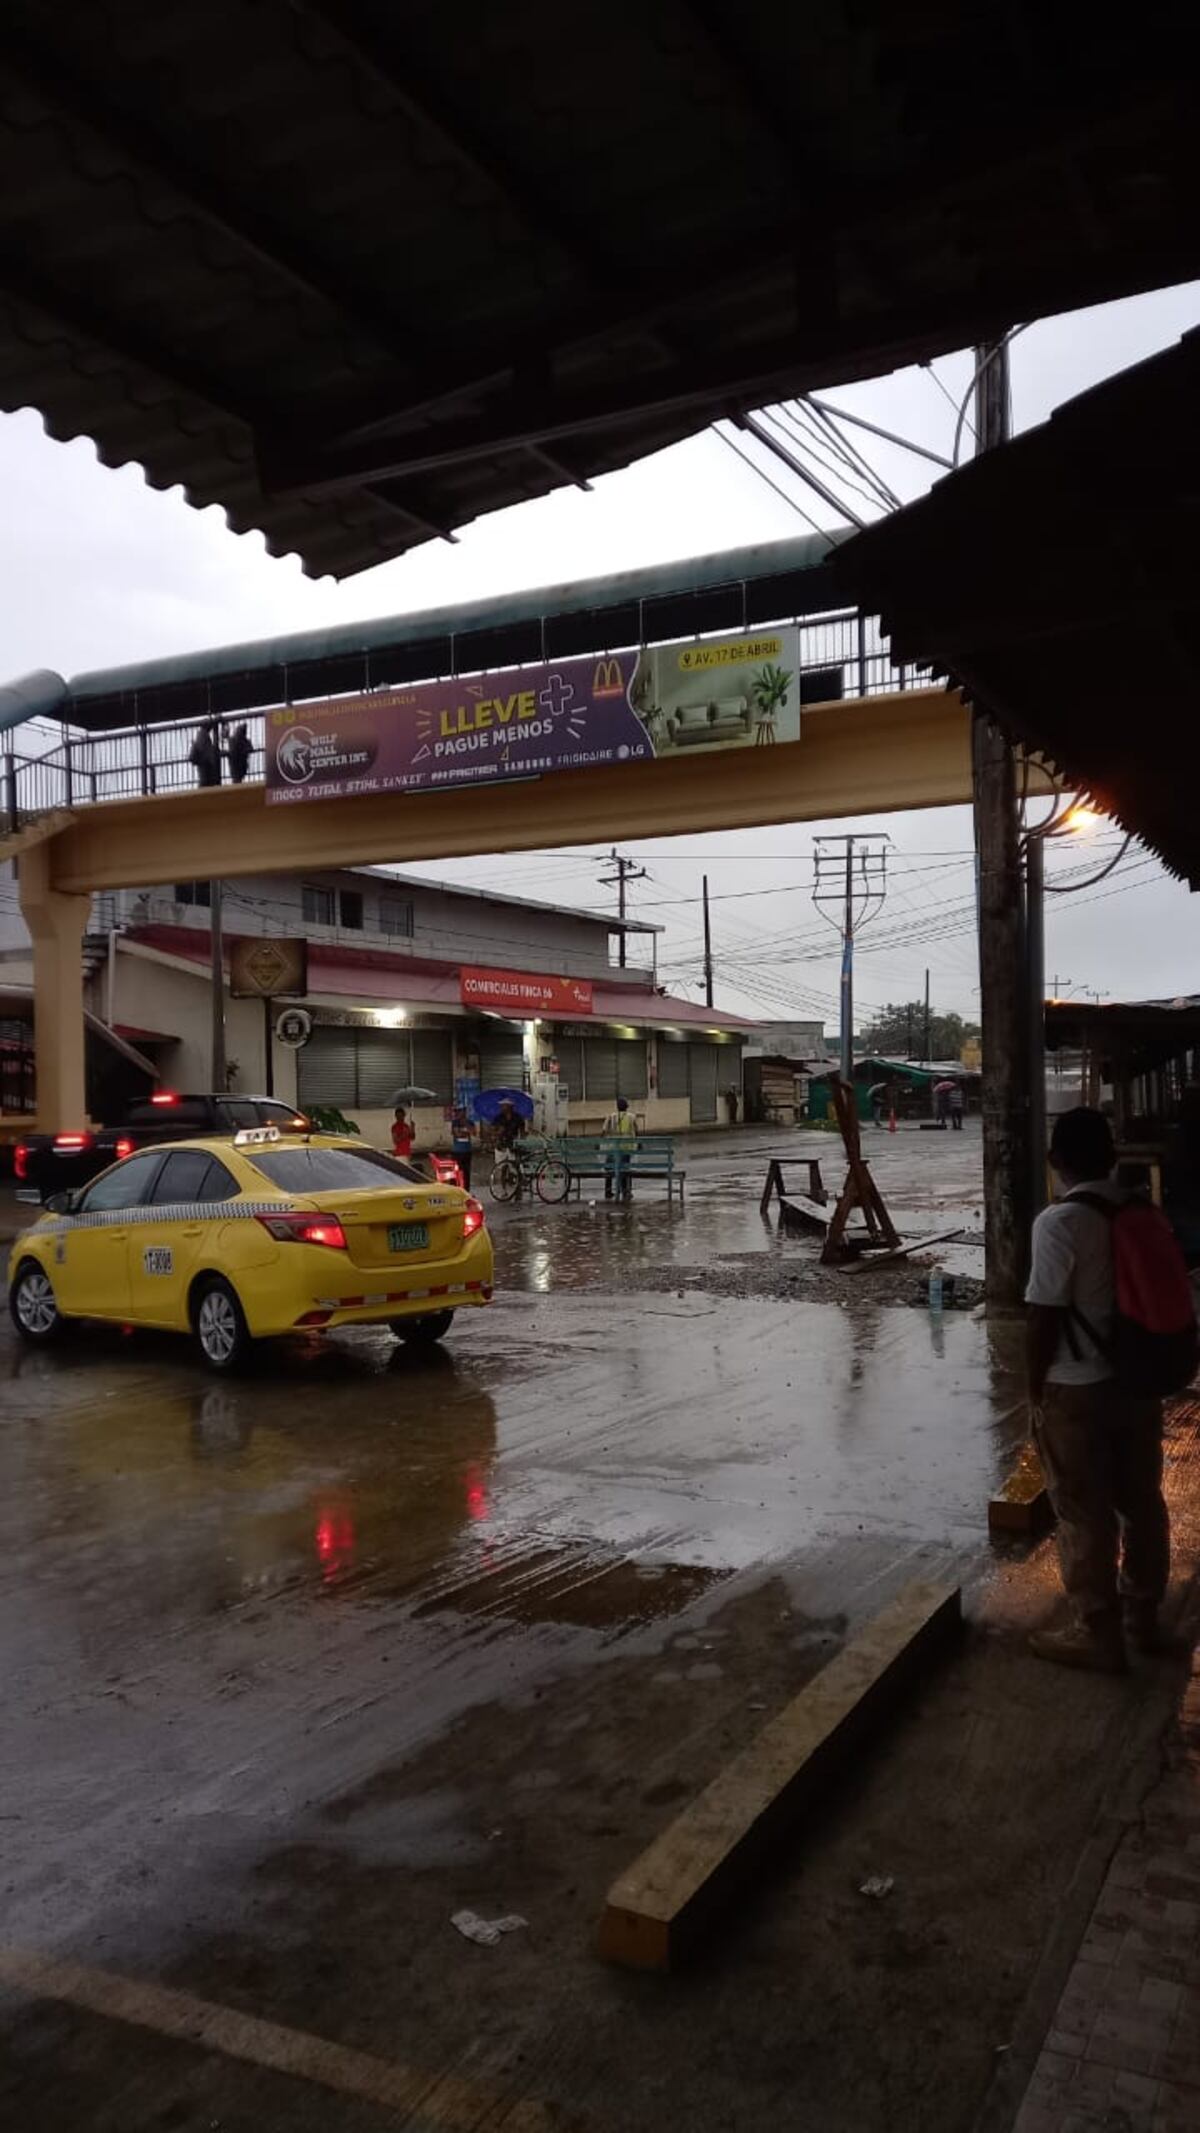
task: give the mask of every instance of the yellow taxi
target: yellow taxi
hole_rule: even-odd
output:
[[[243,1363],[253,1342],[295,1331],[383,1323],[408,1343],[423,1345],[442,1339],[458,1308],[485,1305],[492,1297],[493,1254],[482,1205],[458,1186],[429,1182],[410,1165],[354,1140],[314,1134],[301,1137],[265,1127],[132,1153],[76,1193],[58,1195],[12,1248],[9,1267],[10,1310],[17,1332],[31,1344],[49,1344],[76,1318],[192,1333],[207,1364],[221,1372]]]

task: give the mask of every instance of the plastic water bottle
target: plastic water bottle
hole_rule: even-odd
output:
[[[941,1313],[943,1306],[943,1276],[942,1271],[940,1267],[931,1270],[929,1280],[929,1307],[932,1312]]]

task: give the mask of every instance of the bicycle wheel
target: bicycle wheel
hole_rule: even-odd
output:
[[[517,1198],[520,1182],[520,1175],[516,1162],[511,1159],[495,1163],[489,1182],[489,1189],[492,1197],[499,1202],[511,1202]]]
[[[536,1187],[540,1199],[549,1204],[558,1203],[566,1199],[570,1188],[571,1175],[569,1167],[561,1158],[552,1156],[545,1159],[539,1167],[536,1176]]]

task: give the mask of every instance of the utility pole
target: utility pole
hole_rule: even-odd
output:
[[[868,839],[852,834],[818,837],[814,843],[814,905],[839,929],[842,944],[840,994],[840,1073],[845,1080],[853,1079],[853,957],[856,935],[883,906],[886,893],[887,838]]]
[[[711,1009],[714,1004],[713,973],[709,897],[709,883],[707,874],[704,874],[702,886],[705,994],[706,1005]]]
[[[646,869],[637,867],[633,861],[618,853],[614,847],[610,854],[610,860],[616,869],[616,873],[601,878],[601,885],[616,885],[618,892],[618,912],[620,924],[619,943],[619,966],[625,969],[627,960],[625,927],[626,913],[626,892],[628,882],[646,877]]]
[[[1041,1212],[1047,1201],[1047,1131],[1045,1079],[1044,840],[1038,835],[1025,838],[1027,1008],[1028,1012],[1029,1189],[1031,1218]]]
[[[1051,988],[1050,998],[1057,1000],[1068,997],[1063,989],[1072,986],[1075,981],[1069,977],[1062,977],[1056,971],[1051,980]]]
[[[211,1045],[211,1089],[214,1094],[223,1094],[226,1088],[226,1048],[223,947],[222,881],[214,878],[210,884],[212,1030]]]
[[[986,1297],[990,1304],[1012,1308],[1021,1299],[1030,1225],[1030,1079],[1023,928],[1023,885],[1019,843],[1014,753],[983,707],[976,704],[971,722],[982,1024],[982,1099]],[[1010,436],[1008,351],[1004,341],[976,347],[975,404],[976,451],[1000,447]]]
[[[930,975],[930,969],[926,966],[925,975],[923,1053],[924,1062],[928,1065],[932,1058],[931,1026]]]

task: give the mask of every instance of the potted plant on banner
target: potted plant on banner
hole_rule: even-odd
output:
[[[786,700],[792,679],[791,673],[776,664],[766,663],[753,677],[750,691],[757,715],[756,745],[772,744],[776,739],[775,721],[777,712]]]

